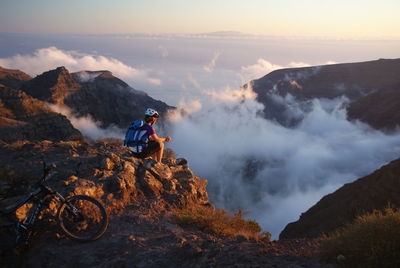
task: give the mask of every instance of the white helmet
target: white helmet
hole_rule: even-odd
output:
[[[150,117],[154,117],[158,118],[159,117],[159,113],[155,110],[151,108],[148,108],[145,113],[145,115]]]

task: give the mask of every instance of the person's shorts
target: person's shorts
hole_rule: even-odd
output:
[[[153,141],[149,141],[148,146],[140,153],[138,153],[132,152],[133,155],[138,158],[145,158],[157,152],[161,149],[161,145],[160,142]]]

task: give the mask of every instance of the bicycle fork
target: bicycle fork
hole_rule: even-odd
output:
[[[82,216],[80,213],[79,209],[76,208],[71,202],[66,200],[62,195],[57,192],[56,191],[56,196],[60,199],[62,203],[66,203],[67,207],[67,211],[75,218],[79,217],[77,218],[79,218],[78,222]]]

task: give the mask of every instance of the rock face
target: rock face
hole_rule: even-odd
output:
[[[145,110],[149,107],[156,109],[163,116],[169,109],[173,108],[163,102],[153,99],[145,93],[134,89],[130,87],[124,82],[114,76],[109,71],[87,72],[73,73],[74,78],[81,83],[82,89],[70,95],[64,102],[81,116],[89,115],[94,119],[101,122],[102,126],[107,127],[111,125],[115,125],[121,128],[125,129],[133,119],[142,119]],[[81,78],[86,76],[83,74],[87,74],[93,78],[86,80]]]
[[[23,90],[29,95],[40,100],[52,103],[59,104],[63,104],[64,99],[72,93],[80,89],[80,84],[76,82],[68,71],[65,67],[60,67],[54,70],[51,70],[40,75],[29,81],[22,86],[22,90]]]
[[[0,67],[0,84],[1,84],[8,87],[15,88],[19,88],[22,84],[31,79],[33,78],[23,72],[18,70],[5,69],[5,68]]]
[[[29,96],[25,93],[19,90],[6,87],[0,85],[0,136],[2,141],[9,142],[21,140],[42,140],[46,139],[56,141],[73,139],[81,136],[80,132],[73,127],[68,119],[64,116],[53,112],[42,102]]]
[[[126,83],[114,76],[108,71],[84,71],[71,74],[65,67],[61,67],[44,73],[34,78],[23,85],[22,89],[28,94],[43,101],[61,105],[67,105],[78,117],[83,116],[89,116],[100,123],[102,127],[107,127],[113,125],[125,129],[133,119],[142,119],[145,110],[149,107],[156,109],[161,115],[165,114],[167,110],[173,108],[163,102],[153,99],[145,93],[129,87]]]
[[[257,80],[253,80],[253,89],[258,95],[257,99],[265,105],[265,116],[276,120],[286,126],[291,126],[297,123],[297,118],[291,118],[287,116],[287,112],[288,108],[281,102],[277,102],[273,95],[283,96],[290,94],[300,101],[304,101],[316,98],[325,98],[332,99],[342,96],[346,96],[350,101],[348,108],[349,114],[349,119],[358,119],[380,129],[393,129],[395,125],[400,125],[399,117],[393,115],[399,113],[395,107],[400,107],[399,97],[400,87],[400,59],[395,59],[391,60],[381,59],[381,60],[357,63],[339,64],[312,67],[283,69],[274,71],[267,75]],[[371,108],[370,103],[378,102],[381,104],[391,104],[377,113],[377,105]],[[390,120],[386,120],[389,116]]]
[[[397,90],[380,91],[366,96],[355,101],[348,107],[348,117],[351,119],[358,119],[364,122],[366,122],[373,127],[377,129],[388,130],[393,130],[397,129],[400,125],[400,114],[399,110],[400,104],[400,85]]]
[[[328,233],[354,220],[356,216],[370,212],[375,209],[379,210],[385,208],[390,204],[395,207],[400,207],[400,196],[398,192],[400,188],[400,158],[386,165],[369,175],[359,179],[354,182],[346,184],[333,193],[324,197],[315,205],[306,212],[301,215],[299,220],[287,225],[280,235],[280,239],[290,238],[311,237],[317,237],[323,233]]]
[[[177,164],[173,156],[166,160],[168,165],[162,164],[150,159],[143,160],[132,157],[129,150],[121,146],[122,140],[111,140],[89,145],[82,141],[68,141],[54,142],[50,141],[36,142],[23,141],[18,144],[2,144],[2,152],[0,160],[3,174],[8,174],[7,179],[2,181],[3,185],[1,189],[0,196],[14,196],[19,193],[29,190],[40,177],[43,170],[41,161],[57,165],[54,169],[57,173],[49,182],[62,192],[66,193],[85,194],[93,196],[103,201],[111,212],[115,209],[121,209],[132,204],[143,205],[156,204],[164,209],[171,207],[181,207],[191,204],[199,204],[208,205],[208,197],[206,189],[206,181],[193,175],[192,171],[187,167]],[[25,186],[20,185],[22,181],[26,182]]]

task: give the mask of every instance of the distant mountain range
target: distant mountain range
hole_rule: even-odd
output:
[[[257,94],[257,99],[265,105],[264,114],[266,118],[273,119],[286,126],[293,126],[299,122],[299,118],[290,117],[287,112],[289,107],[275,99],[274,95],[284,96],[290,94],[300,101],[306,102],[315,98],[324,98],[331,99],[343,96],[347,97],[349,101],[347,108],[349,120],[360,120],[378,129],[391,131],[400,125],[400,59],[381,59],[375,61],[318,66],[299,68],[282,69],[274,71],[259,79],[253,81],[253,89]]]

